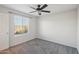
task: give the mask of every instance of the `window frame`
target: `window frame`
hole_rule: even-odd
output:
[[[29,31],[29,25],[30,18],[28,17],[22,16],[23,15],[13,14],[12,16],[13,18],[13,22],[14,20],[14,16],[19,16],[20,17],[21,15],[22,18],[22,27],[23,25],[23,21],[24,23],[23,18],[26,18],[26,21],[29,22],[25,24],[28,24],[27,27],[27,32],[18,34],[15,33],[15,26],[16,26],[14,21],[14,35],[23,35],[28,33]]]

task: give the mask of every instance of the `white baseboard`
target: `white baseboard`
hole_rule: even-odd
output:
[[[77,47],[68,43],[63,42],[65,43],[61,42],[59,42],[53,39],[53,40],[47,37],[44,37],[39,35],[38,37],[37,35],[37,38],[45,40],[56,43],[61,44],[67,46],[74,47],[72,48],[77,48]]]

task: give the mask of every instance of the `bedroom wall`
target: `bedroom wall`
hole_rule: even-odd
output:
[[[65,45],[73,47],[76,47],[77,43],[76,45],[77,41],[76,43],[77,39],[76,37],[77,35],[77,23],[76,25],[77,21],[77,14],[76,9],[74,10],[72,10],[60,13],[54,14],[43,16],[40,17],[38,21],[38,36],[37,34],[38,38],[39,38],[50,41]]]
[[[12,25],[11,24],[12,29],[11,27],[11,36],[12,36],[10,42],[11,47],[12,46],[25,42],[33,39],[36,38],[36,18],[30,18],[29,23],[29,31],[26,33],[18,35],[14,35],[14,33],[12,33],[13,32],[14,32],[13,28],[14,30],[13,26],[14,28],[13,21],[12,19],[11,23]]]
[[[78,5],[77,12],[77,47],[79,53],[79,7]]]

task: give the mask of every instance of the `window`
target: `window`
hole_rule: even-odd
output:
[[[28,27],[29,21],[28,23],[29,19],[29,18],[17,15],[14,15],[13,19],[14,19],[15,30],[15,34],[21,34],[29,32],[28,31]]]

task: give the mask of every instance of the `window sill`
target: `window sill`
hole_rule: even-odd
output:
[[[21,34],[17,34],[13,35],[16,37],[19,36],[23,36],[27,34],[28,33],[25,33]]]

